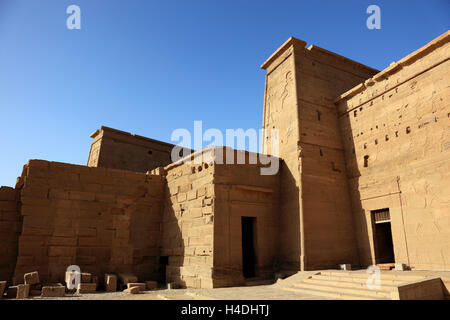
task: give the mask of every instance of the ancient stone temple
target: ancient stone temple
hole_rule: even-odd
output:
[[[37,271],[44,281],[63,282],[66,268],[72,264],[100,278],[111,273],[134,273],[139,279],[177,283],[181,286],[203,288],[243,285],[247,279],[272,279],[276,273],[290,274],[302,270],[336,269],[339,264],[351,264],[355,269],[383,263],[402,263],[414,270],[450,270],[450,32],[447,32],[381,72],[295,38],[288,39],[261,67],[267,71],[264,104],[263,129],[278,129],[280,170],[275,175],[261,175],[262,161],[229,164],[217,160],[225,154],[248,159],[255,154],[221,147],[193,151],[188,159],[203,155],[202,161],[170,161],[173,145],[105,127],[94,132],[87,166],[36,160],[27,162],[14,188],[0,188],[0,279],[19,283],[25,273]],[[271,155],[271,133],[267,131],[267,149],[262,152]]]

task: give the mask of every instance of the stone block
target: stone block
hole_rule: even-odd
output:
[[[39,276],[38,272],[36,271],[33,272],[24,274],[24,283],[26,284],[33,285],[38,284],[40,283]]]
[[[108,292],[115,292],[117,289],[117,276],[113,274],[105,274],[104,281],[105,279],[105,290]]]
[[[340,270],[352,270],[351,264],[340,264],[339,267]]]
[[[29,295],[30,289],[30,285],[28,284],[21,284],[14,286],[10,286],[7,291],[7,296],[8,298],[23,299],[27,298]]]
[[[95,283],[80,283],[77,290],[77,294],[90,293],[95,293],[97,288],[97,284]]]
[[[127,286],[128,290],[129,289],[133,287],[137,287],[141,290],[139,291],[145,291],[146,289],[146,284],[144,283],[128,283]]]
[[[158,285],[157,281],[145,281],[147,291],[148,290],[152,290],[157,289]]]
[[[140,288],[141,287],[135,286],[134,287],[128,288],[124,290],[125,293],[134,294],[136,294],[140,292],[141,291]]]
[[[42,287],[42,297],[61,297],[65,296],[65,287],[60,284],[58,285],[52,285],[50,286],[46,285]]]

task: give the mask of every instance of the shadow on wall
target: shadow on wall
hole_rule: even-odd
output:
[[[150,188],[141,188],[136,191],[136,200],[129,206],[125,209],[125,213],[130,217],[130,233],[129,238],[132,246],[133,258],[133,272],[144,279],[156,280],[161,278],[159,245],[161,234],[162,208],[162,200],[158,190],[152,190],[151,186]]]
[[[97,275],[102,285],[104,273],[131,273],[136,274],[140,280],[156,280],[160,277],[159,270],[159,255],[158,240],[160,236],[160,226],[162,218],[161,198],[162,188],[159,181],[152,184],[151,180],[149,185],[143,184],[135,186],[129,186],[131,190],[130,195],[117,197],[117,203],[109,208],[105,213],[99,211],[96,218],[97,234],[100,239],[105,239],[106,243],[98,243],[96,248],[78,247],[75,258],[75,264],[80,266],[82,271]],[[156,189],[158,184],[161,188],[161,192]],[[160,179],[149,176],[148,179]],[[96,250],[101,250],[95,255]],[[86,256],[87,252],[91,255]]]
[[[16,263],[18,251],[18,238],[21,232],[22,226],[22,219],[17,199],[18,197],[17,192],[15,189],[8,187],[0,187],[0,268],[0,281],[6,281],[11,284]]]
[[[186,282],[182,279],[181,273],[181,269],[185,263],[185,259],[190,259],[185,257],[185,243],[188,239],[184,240],[183,237],[181,228],[183,224],[182,217],[186,212],[184,208],[177,202],[177,195],[172,197],[168,186],[166,183],[165,191],[166,197],[163,214],[162,225],[162,237],[161,250],[160,265],[159,269],[161,282],[168,283],[175,283],[182,288],[187,286]]]
[[[39,160],[30,160],[24,170],[21,178],[20,193],[21,214],[23,218],[22,233],[19,238],[19,247],[15,273],[17,284],[22,282],[24,273],[38,271],[42,282],[63,282],[66,269],[71,265],[78,265],[82,272],[89,272],[96,276],[101,284],[104,273],[135,273],[141,280],[152,280],[158,277],[159,259],[159,242],[164,186],[164,179],[160,176],[112,169],[96,168]]]
[[[280,198],[279,216],[280,218],[280,230],[279,235],[280,239],[279,244],[279,261],[278,265],[280,273],[293,274],[301,269],[300,259],[302,254],[300,240],[301,236],[300,225],[299,189],[295,178],[284,161],[282,161],[280,168]]]
[[[346,173],[348,179],[352,210],[352,215],[357,245],[358,258],[360,267],[366,267],[373,264],[371,250],[371,242],[370,238],[373,231],[367,229],[371,221],[367,221],[367,216],[362,206],[361,195],[359,189],[359,180],[361,173],[358,167],[358,163],[355,150],[356,146],[352,133],[352,128],[350,120],[350,113],[340,115],[340,126],[341,130],[345,130],[346,127],[348,132],[341,132],[341,134],[345,148]],[[370,155],[364,158],[364,165],[368,164]]]

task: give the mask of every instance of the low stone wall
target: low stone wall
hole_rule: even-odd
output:
[[[25,167],[17,186],[20,190],[21,213],[23,217],[23,229],[19,238],[17,263],[15,277],[17,283],[23,282],[23,273],[38,271],[42,281],[63,282],[66,268],[71,265],[78,265],[83,272],[89,272],[100,277],[105,273],[132,272],[144,280],[157,279],[159,271],[159,241],[161,230],[162,206],[164,180],[161,176],[110,169],[97,168],[31,159]]]
[[[8,187],[0,187],[0,244],[1,242],[0,251],[0,281],[10,281],[16,264],[18,238],[21,230],[21,218],[18,211],[17,194],[15,189]]]

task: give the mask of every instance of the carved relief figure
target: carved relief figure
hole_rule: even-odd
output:
[[[292,90],[293,76],[291,71],[288,71],[285,76],[285,82],[283,92],[281,96],[281,108],[279,109],[283,110],[284,103],[286,98],[290,95],[290,93]]]

